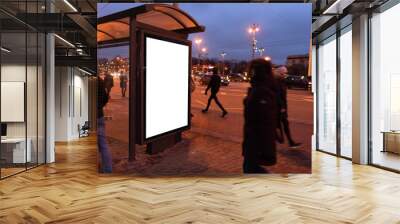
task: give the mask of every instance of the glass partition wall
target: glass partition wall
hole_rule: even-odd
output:
[[[368,37],[369,42],[368,49],[369,53],[368,64],[368,147],[368,164],[395,171],[400,173],[400,70],[398,53],[400,52],[400,34],[398,30],[398,21],[400,21],[400,4],[396,1],[387,1],[386,3],[376,8],[369,16]],[[332,31],[335,35],[317,44],[317,93],[316,111],[317,117],[316,121],[317,149],[326,152],[350,159],[352,158],[352,59],[353,41],[359,41],[359,39],[353,40],[351,24],[338,31],[338,24],[334,24],[332,29],[328,28],[327,32],[323,31],[323,36]]]
[[[352,28],[350,24],[349,26],[342,30],[339,40],[340,45],[339,51],[339,55],[340,85],[339,89],[340,105],[339,109],[340,113],[340,153],[342,157],[352,158],[352,32]]]
[[[321,42],[317,51],[318,59],[318,83],[317,90],[318,94],[317,99],[318,102],[317,107],[318,122],[317,129],[318,130],[317,137],[317,149],[328,152],[329,153],[336,154],[337,145],[336,144],[337,137],[336,136],[337,131],[336,118],[336,105],[337,89],[336,84],[337,80],[336,63],[336,35],[334,35],[322,42]]]
[[[0,45],[1,49],[0,66],[0,91],[1,95],[0,100],[0,112],[1,133],[0,156],[0,179],[4,178],[37,166],[45,162],[45,67],[45,35],[20,21],[8,14],[0,11]],[[18,5],[24,12],[34,12],[34,10],[39,10],[39,6],[30,4],[29,7],[23,2],[19,2]]]
[[[317,118],[316,122],[317,134],[317,148],[318,150],[350,159],[352,156],[352,28],[350,24],[319,43],[317,50],[317,104]]]
[[[400,102],[399,98],[400,94],[400,73],[399,58],[400,46],[399,42],[400,38],[400,34],[398,31],[398,21],[400,21],[400,3],[382,12],[374,14],[371,19],[371,49],[370,53],[371,57],[370,98],[370,138],[371,142],[370,155],[370,163],[393,170],[400,171]]]

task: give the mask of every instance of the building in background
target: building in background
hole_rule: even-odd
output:
[[[286,66],[290,75],[303,76],[308,76],[309,54],[305,54],[303,55],[289,55],[287,58],[286,62]]]
[[[298,64],[306,66],[308,65],[309,55],[307,54],[303,55],[291,55],[287,57],[287,66],[297,65]]]

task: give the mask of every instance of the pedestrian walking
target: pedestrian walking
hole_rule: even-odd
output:
[[[110,97],[111,89],[113,88],[114,84],[113,76],[108,73],[105,76],[104,80],[104,84],[107,96]]]
[[[126,96],[127,84],[128,80],[127,75],[123,74],[121,74],[120,77],[120,85],[122,97],[125,97]]]
[[[276,164],[277,159],[276,152],[276,139],[277,117],[277,106],[275,88],[275,84],[272,72],[272,67],[271,62],[264,59],[254,59],[250,64],[249,74],[251,75],[251,86],[248,90],[247,96],[244,100],[244,138],[242,146],[242,154],[244,158],[243,165],[243,173],[267,173],[268,171],[262,167],[263,165],[268,166]]]
[[[278,106],[278,132],[277,139],[280,144],[284,143],[284,135],[286,135],[288,142],[290,148],[299,148],[302,144],[294,141],[291,135],[288,118],[287,92],[287,86],[285,80],[285,78],[288,72],[287,68],[284,66],[282,66],[277,68],[275,73],[276,91]]]
[[[101,160],[101,167],[100,172],[105,173],[112,173],[112,159],[106,139],[104,113],[103,108],[107,103],[109,99],[109,98],[106,91],[104,80],[99,77],[98,80],[98,94],[97,117],[97,139],[98,149],[100,154]]]
[[[228,113],[224,108],[218,99],[217,95],[219,91],[221,84],[221,79],[219,75],[218,74],[218,69],[215,67],[213,70],[213,74],[211,77],[207,87],[205,91],[205,95],[207,95],[208,90],[212,89],[211,90],[211,94],[208,100],[208,102],[206,108],[201,111],[205,114],[208,110],[210,106],[212,100],[216,101],[215,102],[222,111],[222,117],[225,117]]]

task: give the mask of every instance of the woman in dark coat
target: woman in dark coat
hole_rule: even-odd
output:
[[[251,60],[249,72],[251,76],[251,86],[248,90],[248,94],[244,101],[244,128],[243,155],[244,159],[243,166],[243,173],[267,173],[268,171],[263,168],[262,165],[268,166],[276,164],[276,139],[277,117],[277,104],[275,92],[275,84],[272,72],[272,66],[270,62],[264,59],[256,59],[252,61]]]

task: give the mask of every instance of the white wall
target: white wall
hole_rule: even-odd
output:
[[[69,69],[66,67],[56,67],[55,70],[55,109],[54,113],[55,117],[55,141],[68,141],[69,126],[68,122],[69,114],[69,94],[68,96],[69,90],[70,78],[69,73]]]
[[[83,125],[88,119],[88,78],[82,75],[85,75],[77,69],[72,67],[56,67],[55,96],[55,141],[70,141],[79,138],[78,125]]]
[[[71,130],[70,134],[72,137],[74,139],[79,137],[78,125],[83,125],[88,119],[88,78],[83,76],[82,77],[82,73],[75,69],[74,68],[73,75],[73,82],[71,86],[71,118],[70,122],[71,126]]]

